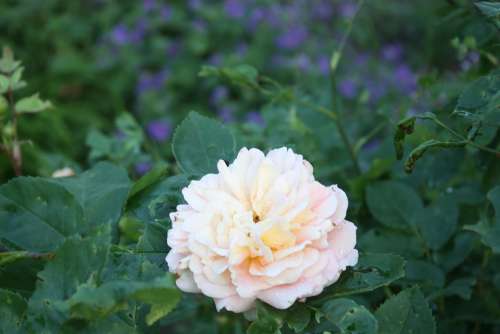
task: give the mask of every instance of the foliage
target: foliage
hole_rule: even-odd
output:
[[[7,45],[0,60],[0,281],[0,333],[292,333],[494,333],[500,331],[500,141],[499,3],[492,1],[404,2],[396,1],[217,1],[211,6],[199,1],[148,1],[119,4],[111,1],[70,2],[51,0],[0,3],[0,43]],[[165,263],[170,211],[183,202],[181,190],[192,180],[216,171],[218,160],[232,161],[240,147],[275,148],[288,145],[312,163],[316,177],[325,184],[339,184],[349,196],[348,219],[356,224],[360,261],[320,294],[280,311],[260,302],[253,313],[242,315],[216,311],[210,298],[180,293]],[[55,178],[64,166],[76,176]]]

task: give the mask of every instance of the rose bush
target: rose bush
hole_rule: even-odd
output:
[[[266,155],[260,150],[243,148],[230,166],[221,160],[217,163],[218,173],[205,175],[198,181],[193,181],[181,191],[187,204],[177,205],[177,211],[170,214],[172,228],[168,234],[168,244],[171,249],[166,258],[170,271],[178,275],[177,286],[185,292],[200,292],[214,299],[218,310],[225,309],[235,312],[247,311],[255,306],[255,300],[259,299],[279,309],[286,309],[296,301],[320,294],[324,287],[334,283],[346,268],[357,264],[358,254],[354,248],[356,243],[356,226],[345,219],[348,203],[345,193],[335,185],[327,187],[314,180],[312,165],[301,156],[286,148],[272,150]]]

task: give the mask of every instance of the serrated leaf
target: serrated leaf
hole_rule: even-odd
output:
[[[281,334],[280,328],[281,329],[285,321],[286,315],[285,311],[272,308],[272,307],[261,302],[257,302],[256,307],[257,319],[253,321],[247,330],[247,334]]]
[[[106,162],[102,162],[97,164],[91,169],[75,177],[53,179],[54,182],[66,188],[77,200],[83,209],[86,223],[89,227],[81,230],[87,230],[105,224],[112,224],[116,223],[120,217],[128,195],[131,185],[128,175],[125,169]]]
[[[451,237],[455,233],[458,220],[458,216],[459,212],[457,204],[450,198],[443,197],[432,205],[416,212],[413,217],[414,223],[420,231],[422,236],[429,248],[436,250],[440,249]]]
[[[431,300],[441,296],[458,296],[465,300],[469,300],[471,296],[473,288],[476,283],[476,279],[473,277],[469,277],[465,278],[462,278],[454,280],[443,289],[434,291],[428,298]]]
[[[361,255],[357,265],[353,268],[343,273],[338,281],[328,288],[325,291],[321,296],[311,299],[315,306],[322,303],[320,302],[336,297],[342,297],[372,291],[383,286],[386,286],[403,277],[405,273],[404,268],[405,262],[403,258],[397,255],[389,254],[371,254],[367,253]]]
[[[304,303],[295,303],[287,312],[286,317],[286,321],[289,327],[297,333],[301,333],[308,325],[310,321],[311,317],[311,310],[306,307]]]
[[[411,223],[411,217],[422,209],[422,201],[419,196],[410,186],[394,181],[381,181],[373,184],[367,187],[366,194],[366,199],[368,207],[373,216],[381,223],[389,227],[407,230]]]
[[[27,302],[19,295],[11,291],[3,289],[0,289],[0,333],[24,333],[23,326],[24,319],[23,319],[27,306]]]
[[[9,47],[4,47],[3,50],[2,56],[0,59],[0,72],[6,73],[10,73],[20,66],[21,62],[19,61],[14,60],[14,56],[12,51]]]
[[[425,253],[425,244],[418,239],[412,234],[401,231],[385,228],[375,228],[368,231],[361,235],[359,241],[359,245],[360,249],[366,252],[379,253],[391,253],[403,256],[405,258],[419,258]]]
[[[217,162],[220,160],[232,161],[236,153],[236,143],[234,138],[230,131],[218,121],[202,116],[195,112],[191,112],[175,131],[173,139],[173,151],[179,166],[185,173],[192,175],[203,175],[209,173],[217,172]]]
[[[79,287],[76,292],[67,302],[70,311],[71,317],[91,320],[106,317],[116,312],[127,308],[130,301],[134,300],[151,305],[151,309],[147,315],[146,320],[149,326],[170,312],[180,299],[180,293],[175,287],[175,283],[172,275],[164,275],[153,280],[141,282],[135,281],[112,281],[106,282],[97,287],[91,284],[85,284]]]
[[[15,104],[15,109],[17,113],[36,113],[41,112],[52,107],[52,105],[49,101],[45,101],[41,100],[38,93],[31,96],[23,98]]]
[[[488,247],[492,249],[493,253],[500,254],[500,226],[498,225],[489,224],[487,221],[483,219],[478,223],[474,225],[465,225],[464,228],[465,230],[472,231],[478,233],[481,237],[481,242]]]
[[[9,90],[10,82],[9,78],[5,76],[0,74],[0,94],[4,94],[5,93]]]
[[[54,259],[45,266],[44,270],[39,273],[37,287],[29,301],[29,313],[32,326],[39,332],[43,329],[54,332],[58,332],[62,324],[69,319],[68,308],[64,302],[72,296],[80,285],[85,283],[100,273],[107,259],[110,240],[110,230],[108,225],[98,235],[83,239],[77,236],[68,239],[55,254]]]
[[[495,23],[498,28],[500,28],[500,3],[496,2],[488,1],[478,1],[480,2],[475,2],[474,4],[485,16],[489,18]]]
[[[341,334],[375,334],[378,330],[378,323],[374,316],[363,306],[358,304],[350,299],[341,298],[328,301],[322,306],[321,310],[326,319],[339,328]]]
[[[401,291],[400,293],[392,297],[379,307],[375,314],[379,324],[379,329],[380,333],[389,334],[432,334],[436,333],[435,322],[428,304],[419,289],[416,287]]]
[[[0,239],[6,240],[20,249],[35,252],[47,252],[55,250],[63,243],[64,239],[79,232],[84,224],[83,210],[73,195],[62,186],[41,178],[22,177],[14,179],[0,188]]]

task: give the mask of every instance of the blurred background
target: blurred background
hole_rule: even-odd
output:
[[[25,174],[50,175],[57,169],[67,166],[79,170],[98,160],[108,159],[127,167],[132,175],[140,176],[156,163],[173,161],[169,140],[175,127],[191,109],[209,115],[232,125],[243,141],[259,146],[300,145],[311,161],[326,157],[340,160],[334,168],[331,162],[317,173],[329,176],[347,163],[335,126],[321,115],[271,104],[260,95],[235,87],[215,78],[201,78],[197,75],[203,65],[224,66],[247,64],[318,103],[328,105],[331,88],[328,73],[331,56],[350,27],[352,32],[345,46],[335,85],[350,136],[354,139],[363,137],[361,164],[369,164],[371,154],[391,139],[387,131],[402,115],[427,111],[450,111],[453,102],[465,82],[495,66],[495,41],[498,46],[498,30],[486,22],[468,1],[366,1],[352,28],[351,19],[356,11],[356,2],[351,0],[267,1],[262,0],[188,1],[124,1],[2,0],[0,4],[0,45],[10,47],[25,67],[24,75],[28,85],[23,94],[38,92],[53,103],[54,108],[42,114],[29,116],[20,123],[20,137],[30,139],[32,144],[23,146]],[[0,156],[0,179],[5,180],[13,175],[6,158]],[[311,148],[319,148],[323,153],[317,157]],[[380,123],[380,130],[366,137]]]

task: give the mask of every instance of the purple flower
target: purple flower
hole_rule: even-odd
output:
[[[342,17],[347,18],[347,19],[351,18],[355,15],[357,8],[357,7],[354,3],[350,1],[346,1],[340,5],[339,11]]]
[[[238,44],[236,48],[236,53],[237,53],[239,57],[243,58],[246,54],[248,50],[248,45],[246,43],[242,42]]]
[[[265,122],[262,116],[259,112],[255,111],[253,111],[246,114],[246,118],[247,122],[255,124],[259,126],[265,126]]]
[[[152,169],[152,164],[149,162],[143,161],[145,162],[139,162],[135,164],[135,170],[138,175],[141,176],[145,174]]]
[[[154,10],[156,6],[156,1],[154,0],[143,0],[143,7],[145,12],[148,12]]]
[[[147,91],[158,90],[162,88],[165,82],[166,78],[166,72],[165,70],[158,73],[154,74],[146,72],[141,73],[137,87],[138,94],[141,94]]]
[[[308,37],[308,30],[304,26],[300,25],[296,25],[291,27],[286,31],[279,36],[278,35],[277,43],[279,47],[287,49],[294,49],[301,45]]]
[[[172,129],[171,123],[165,120],[156,120],[149,123],[148,124],[146,130],[149,136],[154,140],[159,142],[163,142],[168,139],[171,133]]]
[[[245,14],[245,7],[243,3],[243,1],[235,0],[226,0],[224,4],[224,8],[227,15],[233,18],[240,18],[244,16]]]
[[[302,71],[307,71],[309,68],[310,70],[311,62],[309,56],[306,54],[302,53],[298,55],[298,56],[295,60],[295,65]]]
[[[382,98],[387,92],[387,87],[386,83],[381,80],[371,80],[369,79],[365,81],[366,83],[366,87],[370,95],[370,100],[371,102],[375,102]]]
[[[403,49],[401,45],[399,44],[388,44],[383,47],[381,53],[384,60],[392,62],[400,60],[401,57],[403,53]]]
[[[210,101],[213,105],[217,105],[228,97],[229,93],[227,88],[223,86],[217,86],[212,92],[210,97]]]
[[[338,85],[338,89],[341,95],[346,98],[351,99],[355,98],[356,97],[358,93],[358,89],[357,85],[355,81],[351,79],[343,79]]]
[[[130,42],[129,32],[127,28],[124,24],[119,24],[113,28],[111,32],[111,39],[115,44],[120,45],[124,45]]]
[[[215,66],[219,66],[222,64],[224,56],[220,53],[215,53],[211,55],[208,61],[209,64]]]
[[[480,56],[478,52],[473,51],[468,53],[465,58],[461,63],[460,65],[462,70],[465,71],[469,70],[472,67],[479,62],[480,58]]]
[[[318,65],[320,73],[326,76],[327,75],[329,74],[330,70],[330,61],[329,57],[322,55],[318,60]]]
[[[313,7],[313,14],[320,19],[324,19],[322,20],[328,19],[332,16],[333,12],[333,8],[331,0],[320,0],[319,3],[314,6]]]
[[[193,9],[191,10],[196,10],[200,9],[202,5],[202,1],[200,0],[189,0],[188,3],[189,8]]]
[[[254,30],[263,22],[266,17],[266,13],[264,9],[262,8],[255,8],[252,12],[248,21],[248,29],[253,31]]]
[[[224,106],[217,111],[218,117],[224,122],[230,122],[234,120],[234,109],[228,106]]]
[[[415,91],[417,86],[417,80],[415,75],[411,69],[405,64],[400,64],[396,69],[394,75],[395,87],[406,93],[410,93]]]
[[[162,19],[166,21],[170,19],[172,14],[172,10],[170,6],[168,5],[163,5],[160,10],[160,15]]]

